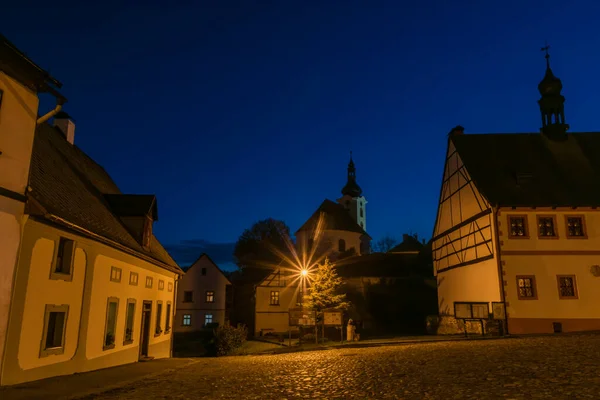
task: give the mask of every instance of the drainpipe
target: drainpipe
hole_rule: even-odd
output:
[[[46,114],[37,119],[36,125],[40,125],[48,120],[54,116],[59,112],[61,111],[62,107],[63,104],[66,103],[66,98],[62,97],[64,96],[59,95],[58,97],[57,95],[57,103],[55,108]]]
[[[496,248],[496,255],[498,267],[498,273],[500,289],[500,294],[501,300],[505,308],[504,325],[504,335],[507,336],[509,331],[508,330],[508,321],[506,301],[505,293],[504,288],[504,281],[502,271],[502,267],[500,245],[500,241],[498,221],[498,214],[500,210],[500,206],[496,206],[492,214],[496,236],[495,240]]]

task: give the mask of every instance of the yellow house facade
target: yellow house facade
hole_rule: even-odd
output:
[[[16,199],[20,204],[10,218],[0,213],[9,223],[0,225],[3,246],[10,242],[12,252],[1,253],[2,273],[2,313],[0,384],[7,385],[134,362],[146,358],[170,357],[171,351],[171,334],[178,278],[182,271],[152,234],[153,222],[158,219],[156,199],[154,195],[129,195],[121,193],[105,170],[74,145],[74,124],[64,112],[58,113],[65,98],[57,94],[59,103],[52,113],[38,119],[36,93],[28,89],[25,65],[35,65],[5,40],[0,56],[0,84],[10,83],[12,87],[3,86],[3,101],[0,108],[0,138],[7,143],[22,143],[5,148],[21,150],[14,157],[26,172],[17,174],[13,181],[25,180],[9,189],[22,195]],[[4,178],[5,167],[0,154],[0,167]],[[23,129],[4,129],[5,126],[19,126]],[[53,127],[46,121],[54,115]]]
[[[302,306],[302,288],[298,274],[294,274],[290,271],[286,269],[277,269],[270,274],[256,286],[255,293],[255,336],[262,336],[271,333],[285,333],[290,329],[289,322],[289,309]],[[291,330],[298,330],[295,326]]]
[[[547,54],[546,74],[538,87],[542,96],[539,102],[542,118],[541,133],[505,134],[465,134],[461,126],[450,132],[437,218],[433,236],[434,270],[438,283],[439,314],[452,319],[455,303],[485,303],[491,315],[493,301],[503,305],[505,326],[511,334],[568,332],[600,329],[600,308],[596,307],[600,299],[600,216],[596,208],[600,206],[600,163],[596,155],[600,149],[600,133],[566,133],[569,127],[565,122],[562,83],[551,71]]]

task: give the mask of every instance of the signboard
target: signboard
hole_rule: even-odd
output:
[[[324,311],[323,315],[324,321],[324,325],[329,326],[341,326],[342,324],[342,312],[340,311]]]
[[[489,307],[488,303],[482,302],[454,302],[455,318],[458,319],[489,319]]]
[[[504,320],[505,318],[505,307],[503,302],[492,302],[492,307],[493,319],[498,320]]]
[[[289,326],[314,326],[316,323],[316,315],[315,311],[298,308],[294,309],[289,309]]]

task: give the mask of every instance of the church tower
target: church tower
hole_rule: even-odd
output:
[[[549,47],[548,45],[541,50],[545,51],[546,65],[547,66],[545,76],[538,86],[541,97],[538,103],[540,107],[542,122],[541,133],[550,139],[557,140],[566,140],[569,127],[565,122],[564,107],[565,98],[561,95],[562,85],[561,80],[555,77],[550,67],[549,59],[550,57],[548,51]]]
[[[337,200],[350,214],[354,221],[366,231],[366,206],[367,202],[364,196],[362,196],[362,190],[356,182],[356,169],[352,157],[352,151],[350,154],[350,159],[347,170],[347,182],[342,191],[342,197]]]

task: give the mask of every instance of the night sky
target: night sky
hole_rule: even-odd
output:
[[[460,123],[468,133],[537,132],[540,126],[537,85],[544,75],[545,62],[540,48],[549,41],[552,68],[564,85],[566,119],[574,132],[600,130],[597,107],[600,30],[597,29],[600,1],[388,1],[239,1],[216,0],[176,2],[145,1],[143,6],[123,6],[117,1],[96,2],[24,1],[22,6],[2,7],[2,33],[65,85],[61,91],[70,101],[64,108],[77,122],[75,143],[106,168],[124,193],[156,193],[159,206],[159,220],[155,225],[155,233],[183,266],[205,251],[227,269],[232,247],[240,233],[257,220],[271,217],[284,220],[294,232],[326,198],[337,199],[345,182],[349,151],[353,151],[358,181],[367,199],[367,230],[375,240],[388,233],[397,237],[409,230],[427,238],[431,236],[439,194],[447,132]],[[54,105],[45,99],[40,114]]]

